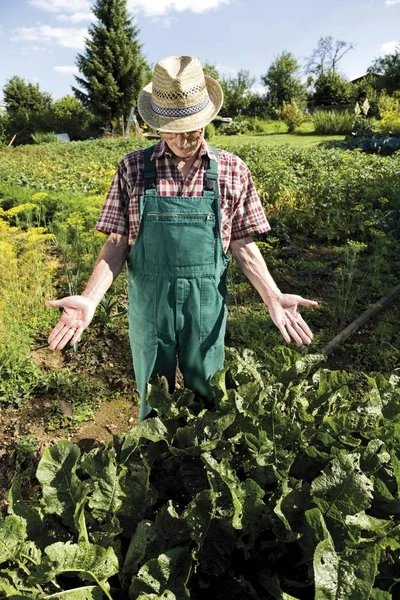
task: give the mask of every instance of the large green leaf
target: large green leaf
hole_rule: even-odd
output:
[[[32,573],[32,581],[36,583],[44,583],[55,580],[58,575],[67,572],[78,572],[83,579],[95,580],[97,582],[104,582],[109,578],[118,572],[118,560],[112,548],[107,549],[91,544],[79,544],[57,542],[45,548],[45,556],[35,572]]]
[[[22,476],[18,473],[14,478],[8,494],[8,512],[26,520],[27,534],[30,540],[34,540],[38,543],[43,543],[43,542],[47,536],[47,533],[42,514],[38,508],[30,506],[24,502],[21,493]]]
[[[27,528],[25,519],[11,514],[4,519],[0,518],[0,564],[9,561],[17,561],[24,545],[27,533]]]
[[[104,600],[104,595],[102,589],[98,586],[84,586],[79,588],[62,591],[54,594],[49,595],[44,598],[47,600],[51,599],[70,600]]]
[[[120,508],[122,504],[123,492],[120,485],[118,468],[116,460],[115,450],[109,447],[101,451],[96,450],[85,456],[82,465],[84,469],[90,476],[93,482],[93,490],[89,497],[89,506],[92,510],[92,514],[94,518],[101,522],[111,518]]]
[[[377,552],[375,548],[357,549],[349,549],[340,554],[335,551],[332,539],[329,535],[325,540],[320,542],[316,549],[314,559],[315,593],[315,600],[369,600],[377,570]]]
[[[140,569],[137,576],[133,577],[132,584],[129,591],[129,597],[135,599],[142,594],[157,594],[161,596],[167,592],[171,592],[182,600],[190,600],[190,594],[187,585],[191,570],[192,563],[190,547],[177,547],[159,555],[158,557],[150,560]]]
[[[68,526],[72,527],[74,523],[74,516],[79,502],[86,495],[87,491],[86,487],[81,481],[76,474],[76,469],[78,461],[80,457],[80,451],[78,446],[66,440],[61,440],[56,444],[46,449],[39,463],[36,475],[42,486],[43,497],[46,507],[47,513],[54,513],[62,517],[63,522]]]
[[[311,487],[312,498],[315,503],[321,510],[324,515],[328,515],[339,520],[344,519],[345,515],[353,515],[366,509],[370,506],[372,498],[373,484],[369,478],[360,470],[360,454],[347,454],[343,451],[335,458],[334,458],[324,470],[322,475],[314,480]]]

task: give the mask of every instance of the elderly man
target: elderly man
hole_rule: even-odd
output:
[[[223,100],[222,88],[217,81],[205,75],[198,59],[190,56],[176,56],[163,59],[155,66],[152,82],[143,89],[138,99],[138,111],[147,124],[161,133],[162,139],[156,146],[128,153],[119,164],[96,228],[109,236],[100,253],[91,276],[82,295],[47,302],[48,307],[63,307],[63,314],[49,337],[50,349],[62,349],[67,343],[74,344],[91,321],[102,297],[127,262],[129,273],[129,329],[135,376],[141,399],[140,419],[146,418],[152,409],[146,402],[147,383],[153,374],[163,374],[174,387],[177,359],[187,387],[204,396],[208,394],[210,377],[223,366],[226,317],[226,274],[229,248],[242,270],[259,293],[286,342],[312,343],[312,332],[299,313],[299,306],[314,307],[317,303],[295,295],[281,293],[270,274],[259,250],[252,237],[270,230],[248,168],[241,159],[223,150],[217,150],[204,141],[204,128],[219,113]]]

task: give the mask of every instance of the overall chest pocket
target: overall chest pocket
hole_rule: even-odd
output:
[[[212,212],[186,213],[160,212],[148,212],[143,215],[144,252],[146,263],[155,265],[169,267],[179,266],[188,267],[214,264],[215,258],[215,216]]]

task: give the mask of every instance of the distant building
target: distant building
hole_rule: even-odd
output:
[[[368,73],[349,81],[353,84],[366,80],[365,79],[372,77],[371,76],[376,79],[376,80],[381,78],[382,76],[382,75],[375,73]]]

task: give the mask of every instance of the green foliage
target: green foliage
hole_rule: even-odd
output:
[[[284,102],[289,103],[295,101],[302,109],[305,105],[306,99],[306,89],[299,76],[300,67],[296,58],[289,52],[282,52],[272,63],[267,73],[261,77],[263,84],[268,88],[267,101],[270,111],[279,111],[282,107]]]
[[[400,88],[400,46],[399,44],[392,54],[388,54],[375,60],[372,65],[368,68],[368,72],[375,76],[375,84],[378,90],[385,90],[390,95],[399,90]]]
[[[93,115],[86,109],[82,105],[76,97],[66,95],[53,103],[51,114],[53,127],[56,132],[61,133],[68,133],[71,140],[79,140],[86,139],[92,135],[96,135],[99,123],[97,123]]]
[[[376,130],[380,133],[397,136],[400,136],[400,95],[389,96],[385,93],[382,93],[379,98],[378,103],[378,107],[380,119],[376,121],[375,126]]]
[[[216,128],[214,124],[212,123],[210,123],[206,125],[205,130],[205,139],[209,141],[211,141],[214,136],[215,136],[216,132]]]
[[[253,96],[251,89],[255,82],[255,78],[251,77],[249,71],[240,70],[237,75],[221,79],[220,82],[224,95],[224,102],[221,111],[221,116],[235,117],[246,114],[251,100],[252,100]]]
[[[233,121],[224,127],[224,135],[238,135],[246,132],[250,124],[248,120],[243,118],[238,118],[231,120]]]
[[[355,112],[348,110],[344,111],[330,110],[316,110],[312,115],[316,134],[330,135],[348,134],[352,132],[355,124]]]
[[[56,137],[56,136],[54,132],[43,132],[37,131],[37,132],[31,134],[32,139],[35,144],[52,143],[57,143],[61,141]]]
[[[290,103],[284,102],[280,113],[280,117],[285,123],[288,127],[288,131],[291,133],[299,126],[303,123],[305,119],[305,115],[301,109],[294,100]]]
[[[30,134],[37,130],[46,131],[52,102],[51,95],[45,92],[40,91],[38,84],[28,83],[17,75],[8,80],[3,89],[4,100],[7,110],[7,133],[10,139],[16,134],[16,143],[21,144],[30,142]]]
[[[92,10],[98,21],[89,27],[88,35],[84,54],[78,54],[76,62],[81,75],[74,77],[81,89],[73,87],[74,93],[84,106],[92,111],[96,116],[101,117],[107,125],[114,119],[127,118],[131,107],[135,103],[139,92],[148,78],[148,69],[141,51],[141,46],[138,41],[138,30],[128,15],[126,4],[126,0],[97,0]]]
[[[354,395],[354,378],[347,373],[319,368],[321,355],[302,356],[286,348],[276,348],[270,362],[275,368],[267,372],[249,351],[228,350],[227,367],[213,378],[213,409],[206,408],[201,400],[186,388],[169,395],[165,380],[153,380],[148,397],[158,416],[143,422],[126,435],[116,437],[107,445],[83,455],[73,443],[64,440],[45,450],[36,473],[41,486],[36,499],[22,500],[20,479],[10,489],[8,515],[0,520],[0,592],[11,598],[23,593],[26,599],[58,597],[87,598],[138,598],[188,599],[206,596],[222,600],[228,589],[231,598],[288,598],[349,599],[390,598],[397,579],[399,488],[398,410],[400,399],[396,374],[388,380],[379,375],[366,377],[360,393]]]
[[[312,97],[312,104],[317,107],[322,106],[345,105],[350,102],[352,94],[352,89],[351,84],[347,81],[338,73],[331,69],[325,72],[321,72],[317,77],[314,84],[315,91]]]

